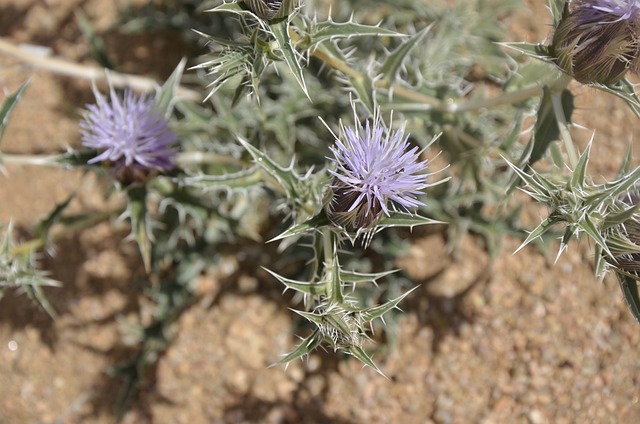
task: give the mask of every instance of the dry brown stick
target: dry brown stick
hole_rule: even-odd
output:
[[[136,75],[122,73],[111,71],[105,72],[105,69],[99,67],[79,64],[59,58],[42,56],[32,53],[27,49],[21,48],[3,38],[0,38],[0,55],[6,55],[14,58],[24,64],[37,70],[41,70],[73,78],[79,78],[98,82],[102,82],[106,81],[108,75],[109,80],[112,85],[120,88],[129,87],[135,90],[146,92],[154,90],[159,86],[158,82],[150,78]],[[181,86],[178,86],[176,94],[180,99],[195,101],[202,101],[203,97],[201,93]]]

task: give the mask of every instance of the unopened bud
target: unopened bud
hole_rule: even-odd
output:
[[[562,70],[582,83],[595,83],[611,85],[623,78],[628,70],[637,73],[640,69],[640,44],[638,40],[640,33],[640,2],[633,0],[577,0],[566,6],[561,19],[553,35],[551,50],[557,64]]]
[[[260,18],[269,21],[286,17],[298,6],[298,0],[244,0],[245,4],[249,7],[250,10]]]

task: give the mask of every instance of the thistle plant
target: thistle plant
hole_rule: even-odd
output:
[[[599,274],[610,269],[624,277],[623,292],[639,317],[640,303],[635,277],[638,217],[634,200],[640,171],[623,168],[617,180],[595,185],[587,173],[588,149],[579,155],[570,134],[574,105],[570,85],[573,80],[620,97],[640,117],[640,102],[625,73],[638,71],[638,2],[615,0],[549,1],[554,28],[546,43],[496,43],[504,37],[498,17],[518,6],[516,0],[472,0],[468,2],[346,1],[326,15],[329,3],[314,1],[237,0],[158,5],[151,28],[166,25],[182,34],[194,54],[179,64],[160,88],[146,79],[143,94],[131,89],[132,76],[109,72],[108,96],[94,87],[96,103],[88,106],[79,121],[80,147],[47,157],[0,153],[0,163],[81,167],[108,178],[109,193],[121,202],[112,210],[77,216],[68,211],[69,200],[57,205],[22,245],[7,237],[0,267],[2,287],[39,287],[46,278],[34,268],[38,255],[51,249],[59,236],[92,227],[95,223],[126,218],[140,251],[144,282],[157,306],[153,322],[136,330],[140,348],[122,370],[135,374],[127,380],[134,388],[170,341],[166,331],[198,297],[193,281],[202,273],[223,274],[223,252],[233,252],[236,269],[259,277],[267,267],[269,280],[295,292],[296,314],[312,325],[299,345],[280,359],[284,363],[306,356],[320,346],[351,355],[379,372],[369,348],[379,321],[394,319],[393,310],[418,286],[393,265],[412,237],[409,228],[441,222],[452,250],[467,233],[482,238],[492,256],[500,255],[503,236],[521,237],[525,245],[562,228],[561,253],[573,237],[586,236],[594,241]],[[533,232],[521,227],[518,217],[522,206],[513,200],[514,188],[523,188],[536,201],[549,207],[550,214]],[[0,135],[26,89],[26,85],[6,98],[0,112]],[[152,18],[137,16],[119,24],[127,28],[140,28]],[[529,133],[523,126],[531,116],[535,121]],[[25,275],[40,279],[15,279],[17,269]],[[536,167],[546,161],[545,172]]]

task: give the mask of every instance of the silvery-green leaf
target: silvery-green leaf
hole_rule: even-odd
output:
[[[302,234],[313,231],[323,226],[330,225],[331,222],[323,211],[319,213],[319,214],[300,224],[295,225],[276,237],[269,241],[275,241],[286,238]]]
[[[30,298],[32,299],[46,311],[48,315],[54,319],[57,318],[57,313],[47,298],[43,290],[42,291],[42,286],[59,286],[58,282],[54,280],[45,279],[44,282],[38,283],[39,278],[28,284],[23,286],[22,287]]]
[[[640,116],[640,99],[635,91],[634,85],[624,78],[612,86],[607,86],[599,84],[592,84],[591,86],[601,90],[615,95],[622,99],[639,118]]]
[[[166,118],[169,118],[172,112],[174,102],[176,98],[176,92],[178,87],[179,87],[186,63],[186,58],[182,58],[170,76],[156,94],[156,101],[155,106],[158,112],[159,113]]]
[[[421,45],[426,35],[433,25],[430,25],[425,28],[400,44],[397,48],[386,57],[379,69],[379,72],[386,77],[390,84],[394,83],[404,62],[407,57],[413,50],[416,46]]]
[[[39,238],[46,242],[49,237],[49,233],[54,224],[58,222],[61,217],[63,212],[69,205],[72,200],[75,196],[75,193],[73,193],[68,196],[66,200],[56,205],[54,209],[49,215],[39,222],[34,231],[34,235]]]
[[[269,27],[278,43],[279,50],[292,75],[307,97],[309,97],[303,74],[302,68],[300,64],[299,56],[292,44],[289,34],[289,23],[287,19],[283,19],[269,23]]]
[[[545,203],[549,203],[551,200],[550,194],[554,189],[554,185],[549,181],[533,170],[529,168],[532,173],[531,175],[510,162],[506,161],[513,171],[517,174],[519,178],[523,180],[529,189],[531,189],[526,192],[540,202]]]
[[[312,334],[307,337],[291,352],[283,357],[278,363],[287,363],[299,358],[301,358],[309,354],[321,344],[323,337],[319,330],[317,328]]]
[[[362,36],[375,36],[402,37],[407,35],[377,26],[373,26],[361,24],[354,22],[339,23],[330,21],[309,24],[306,36],[310,47],[333,39],[344,38],[348,38]]]
[[[553,22],[554,27],[558,27],[557,26],[559,22],[562,17],[565,7],[569,2],[566,0],[548,0],[549,8],[551,11]]]
[[[315,296],[325,295],[327,291],[327,284],[322,282],[318,283],[293,280],[293,279],[286,278],[266,268],[263,268],[273,276],[284,285],[287,289],[291,289],[302,293],[310,295]]]
[[[595,274],[597,278],[602,278],[606,271],[607,263],[604,257],[604,253],[602,249],[599,245],[595,244],[595,255],[594,268]]]
[[[552,62],[552,56],[549,50],[549,47],[539,43],[535,44],[524,42],[501,42],[500,45],[504,46],[517,51],[522,54],[547,62]]]
[[[637,203],[617,213],[608,213],[605,218],[602,224],[602,229],[605,230],[623,223],[630,219],[635,215],[638,210],[640,203]]]
[[[16,105],[23,95],[26,90],[28,86],[30,81],[27,81],[19,87],[17,91],[10,95],[8,95],[0,108],[0,141],[2,140],[2,136],[7,125],[12,112]]]
[[[399,303],[412,292],[418,288],[418,285],[403,294],[395,298],[384,303],[384,304],[368,308],[367,308],[361,312],[361,315],[363,322],[370,322],[377,318],[381,318],[385,314],[398,306]]]
[[[213,8],[205,10],[205,12],[229,12],[238,14],[243,15],[252,15],[252,12],[242,7],[239,2],[224,2],[217,6]]]
[[[553,141],[559,140],[560,133],[552,98],[556,93],[552,92],[549,88],[544,87],[541,102],[537,112],[533,135],[534,144],[529,161],[530,166],[542,158]],[[573,96],[569,90],[563,90],[561,97],[561,102],[564,115],[569,122],[574,109]]]
[[[615,198],[632,189],[640,179],[640,167],[637,167],[631,172],[615,181],[605,184],[601,191],[585,198],[585,204],[592,204],[596,205],[602,202],[608,198]]]
[[[599,230],[593,222],[589,215],[586,213],[578,223],[578,226],[594,240],[593,241],[602,247],[604,253],[611,257],[613,256],[605,240]]]
[[[382,228],[397,227],[408,227],[413,228],[414,226],[432,224],[446,224],[445,222],[439,221],[418,215],[395,211],[390,213],[390,216],[384,215],[376,225],[376,227]]]
[[[386,377],[373,361],[371,357],[366,353],[362,347],[358,346],[350,346],[344,350],[348,353],[353,356],[365,365],[371,368],[379,374]]]
[[[573,170],[571,179],[569,183],[569,187],[573,190],[576,189],[582,191],[584,187],[584,183],[586,175],[586,169],[589,161],[591,146],[591,142],[589,144],[583,153],[582,153],[574,170]]]
[[[379,279],[385,277],[398,271],[399,270],[393,270],[384,272],[376,273],[361,273],[353,271],[340,270],[340,277],[343,281],[352,283],[367,282],[374,282]]]
[[[376,106],[375,90],[373,81],[367,74],[359,74],[357,75],[350,75],[349,79],[351,87],[355,92],[358,99],[365,107],[370,115],[373,117]]]
[[[263,182],[263,175],[260,167],[254,166],[248,169],[224,174],[214,175],[210,175],[206,174],[186,177],[180,181],[187,185],[198,187],[204,189],[240,189],[254,186]]]
[[[620,167],[618,171],[618,176],[620,177],[629,172],[632,161],[632,144],[630,141],[627,145],[627,149],[624,157]]]
[[[559,218],[555,217],[548,217],[542,222],[533,230],[529,234],[523,242],[516,250],[514,254],[519,251],[534,240],[540,237],[553,228],[554,226],[563,221]]]
[[[629,308],[636,320],[640,323],[640,298],[638,286],[638,281],[630,276],[625,274],[617,273],[619,283],[624,296],[626,302]]]
[[[295,198],[297,193],[297,185],[300,178],[293,170],[291,166],[288,168],[284,168],[276,163],[265,154],[245,140],[241,138],[238,139],[243,146],[251,155],[256,163],[277,181],[284,189],[288,196]]]

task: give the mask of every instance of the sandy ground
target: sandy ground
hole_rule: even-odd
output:
[[[321,352],[287,367],[268,367],[296,343],[289,305],[274,294],[280,290],[247,275],[235,286],[224,285],[214,276],[201,277],[202,300],[183,313],[172,335],[175,339],[123,421],[163,423],[414,423],[513,422],[546,423],[640,423],[640,361],[637,351],[640,329],[624,304],[617,282],[611,276],[600,282],[593,277],[590,246],[573,244],[555,265],[531,248],[512,255],[519,242],[505,239],[504,252],[493,264],[475,239],[467,237],[455,261],[447,255],[441,235],[430,235],[418,240],[400,264],[423,285],[404,303],[397,345],[378,353],[374,358],[389,379],[361,367],[360,363]],[[122,336],[123,322],[144,322],[147,309],[141,288],[130,284],[140,267],[135,246],[120,241],[123,234],[106,223],[58,244],[55,259],[45,259],[46,266],[65,286],[47,292],[60,315],[54,322],[25,298],[10,293],[0,301],[0,423],[42,423],[113,422],[113,405],[122,383],[106,371],[130,356],[133,348]],[[54,153],[68,145],[78,145],[77,109],[92,99],[88,83],[20,69],[17,63],[0,55],[0,89],[11,92],[30,75],[33,80],[4,137],[2,151],[17,153]],[[81,5],[100,31],[107,28],[115,13],[115,5],[99,0],[0,0],[0,37],[48,46],[67,59],[88,62],[73,16],[74,7]],[[12,221],[24,230],[47,213],[51,205],[76,190],[75,210],[98,209],[105,206],[93,179],[71,171],[7,166],[8,176],[0,176],[0,224]],[[611,178],[639,121],[616,99],[578,86],[576,122],[596,131],[590,174]],[[512,40],[538,41],[548,32],[549,15],[538,2],[530,1],[530,8],[509,19]],[[127,70],[163,77],[167,68],[135,69],[135,64],[152,56],[149,39],[135,39],[116,59]],[[577,128],[573,132],[582,149],[592,135],[591,131]]]

